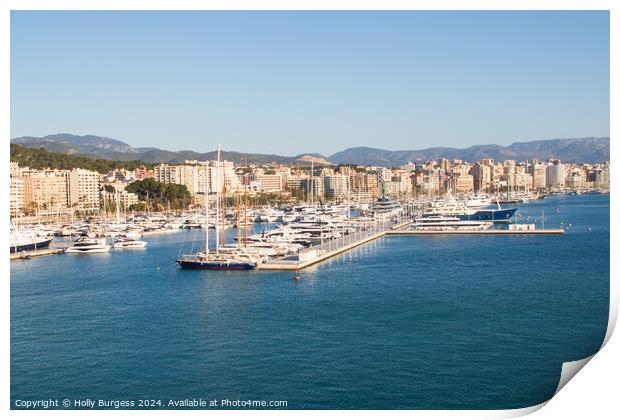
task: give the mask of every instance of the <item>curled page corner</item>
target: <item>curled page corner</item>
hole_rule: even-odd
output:
[[[579,360],[567,362],[563,363],[562,367],[561,376],[558,385],[554,394],[554,396],[584,367],[595,355],[594,354],[590,356]]]
[[[613,334],[615,328],[618,315],[618,304],[617,299],[611,298],[610,304],[608,324],[605,337],[601,346],[601,348],[605,346]],[[613,296],[618,296],[614,292],[614,282],[611,282],[611,286],[610,295]]]
[[[539,410],[549,402],[547,401],[531,406],[522,408],[497,411],[493,416],[493,418],[505,419],[506,418],[513,418],[526,416],[535,412]]]

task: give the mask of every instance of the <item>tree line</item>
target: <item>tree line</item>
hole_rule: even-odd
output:
[[[125,161],[98,159],[61,153],[51,152],[43,148],[28,148],[15,144],[10,144],[10,161],[17,162],[20,166],[35,169],[53,168],[69,170],[79,168],[94,171],[101,173],[106,173],[112,170],[124,168],[128,170],[134,170],[142,166],[152,169],[154,165],[137,160]]]
[[[128,192],[136,194],[141,202],[129,208],[132,210],[146,210],[147,204],[149,210],[156,211],[160,211],[169,208],[173,210],[186,208],[192,203],[192,198],[186,186],[179,184],[169,184],[159,182],[152,178],[135,181],[127,185],[125,189]]]

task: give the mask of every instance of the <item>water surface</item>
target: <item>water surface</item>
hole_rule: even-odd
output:
[[[563,362],[590,356],[601,344],[606,331],[609,303],[609,195],[603,195],[552,197],[519,207],[520,219],[539,219],[544,209],[547,227],[568,226],[564,236],[388,236],[301,272],[301,282],[294,282],[288,272],[225,272],[181,271],[173,264],[182,247],[187,251],[200,248],[200,230],[147,238],[147,251],[112,250],[108,255],[59,255],[11,262],[11,399],[173,399],[194,398],[287,400],[289,408],[461,409],[516,408],[542,403],[554,394]]]

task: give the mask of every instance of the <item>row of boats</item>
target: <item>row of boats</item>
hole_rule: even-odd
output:
[[[37,226],[26,229],[12,229],[11,240],[11,253],[48,248],[54,236],[66,236],[78,238],[64,251],[70,253],[89,253],[108,252],[111,248],[126,249],[144,249],[147,244],[143,237],[159,234],[177,232],[181,229],[201,228],[206,232],[215,229],[215,246],[209,247],[208,233],[205,233],[205,248],[197,253],[180,257],[176,262],[183,268],[252,268],[266,260],[299,253],[302,249],[358,232],[368,230],[382,221],[388,221],[400,217],[411,221],[408,229],[425,230],[468,230],[489,229],[496,223],[510,222],[517,208],[502,208],[498,202],[491,208],[493,197],[477,196],[460,199],[449,195],[431,200],[402,203],[384,196],[368,207],[345,205],[307,205],[257,208],[240,213],[225,212],[220,208],[213,209],[205,208],[204,214],[186,213],[173,215],[151,214],[136,214],[125,220],[86,219],[59,226]],[[264,222],[276,225],[260,232],[252,233],[252,225]],[[222,232],[230,232],[232,227],[236,227],[235,243],[226,243]]]
[[[497,223],[509,223],[518,208],[502,208],[497,197],[494,204],[492,197],[479,195],[463,200],[459,200],[449,194],[445,197],[428,202],[408,226],[409,230],[432,231],[455,231],[464,230],[473,231],[490,229]]]

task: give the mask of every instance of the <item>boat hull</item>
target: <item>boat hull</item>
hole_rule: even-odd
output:
[[[102,247],[83,249],[76,249],[72,247],[68,248],[65,252],[66,253],[85,254],[98,253],[105,253],[109,252],[110,248],[110,246],[104,246],[106,247]]]
[[[182,269],[189,269],[212,270],[246,270],[255,268],[257,264],[249,263],[237,263],[203,262],[194,260],[190,260],[178,259],[177,262]]]
[[[53,238],[49,238],[44,240],[27,244],[19,245],[10,247],[10,253],[16,253],[33,250],[44,249],[48,248]]]
[[[506,222],[510,220],[516,211],[516,208],[507,209],[495,210],[491,209],[487,210],[479,210],[472,214],[460,215],[456,215],[460,220],[483,221],[502,222]]]

